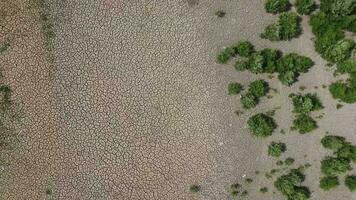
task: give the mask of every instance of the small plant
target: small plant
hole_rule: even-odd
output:
[[[266,137],[272,135],[272,133],[276,127],[276,126],[275,122],[273,118],[266,115],[262,113],[259,113],[249,118],[247,123],[252,134],[258,137]]]
[[[253,94],[249,93],[244,94],[246,95],[242,95],[240,101],[243,107],[243,108],[248,109],[256,107],[256,106],[258,103],[258,98],[256,98]]]
[[[291,95],[293,103],[294,108],[294,112],[306,114],[310,113],[311,111],[315,111],[320,109],[323,108],[323,107],[319,99],[316,95],[317,94],[311,94],[309,93],[305,95],[295,95],[293,94]]]
[[[296,9],[299,14],[308,15],[315,10],[316,6],[315,1],[313,0],[296,0],[296,4],[295,2]]]
[[[192,185],[191,185],[189,189],[191,191],[189,192],[196,193],[197,193],[201,191],[201,186],[199,185],[194,185],[196,184]]]
[[[345,184],[351,192],[352,192],[356,191],[356,175],[350,175],[346,177],[345,180]]]
[[[236,62],[234,66],[237,71],[243,71],[249,68],[249,65],[248,60],[240,60],[236,61]]]
[[[338,136],[325,136],[321,139],[321,143],[324,148],[331,149],[331,150],[336,151],[343,147],[346,143],[345,138]]]
[[[265,8],[267,13],[271,13],[275,14],[283,12],[288,11],[290,7],[290,4],[288,0],[267,0],[265,4]]]
[[[221,64],[225,64],[229,61],[231,57],[235,56],[235,52],[234,51],[231,47],[228,47],[226,48],[218,54],[217,59],[217,63]]]
[[[267,193],[268,192],[268,188],[266,187],[262,187],[261,189],[260,187],[260,192],[263,193]]]
[[[246,190],[245,190],[241,193],[241,197],[244,197],[248,195],[248,191]]]
[[[224,17],[226,14],[226,12],[222,10],[219,10],[215,12],[215,15],[220,18]]]
[[[250,56],[254,51],[254,47],[249,41],[243,40],[241,41],[240,41],[235,45],[232,47],[237,54],[241,56],[246,57]]]
[[[306,200],[310,198],[310,192],[308,188],[301,185],[305,178],[305,177],[301,172],[301,171],[296,169],[292,169],[289,173],[278,178],[274,183],[274,185],[278,191],[279,191],[290,200]]]
[[[336,107],[338,109],[340,109],[344,106],[341,104],[337,104]]]
[[[313,131],[314,130],[318,127],[316,121],[312,119],[309,115],[303,114],[297,115],[297,118],[293,121],[293,125],[292,130],[298,130],[299,133],[302,134],[308,133]]]
[[[300,20],[297,14],[293,12],[287,12],[289,13],[284,13],[280,15],[278,21],[274,23],[267,26],[264,31],[261,35],[262,38],[271,40],[272,41],[290,40],[293,38],[297,37],[301,32],[301,30],[299,22]]]
[[[293,158],[289,157],[287,158],[286,158],[284,162],[285,164],[285,165],[289,166],[293,164],[295,161]]]
[[[269,89],[269,86],[267,82],[263,80],[258,80],[251,82],[249,85],[249,93],[250,93],[256,97],[258,98],[262,97],[266,95]]]
[[[340,158],[344,158],[352,161],[356,163],[356,146],[354,146],[350,144],[347,143],[342,146],[342,147],[337,150],[336,155]]]
[[[243,87],[240,83],[234,82],[233,83],[229,83],[228,88],[228,93],[229,95],[233,95],[238,94],[242,91]]]
[[[231,184],[229,190],[229,191],[232,196],[236,196],[240,193],[241,185],[238,183],[234,183],[236,184]]]
[[[275,157],[279,157],[282,153],[286,151],[286,145],[283,143],[279,143],[273,142],[269,145],[268,150],[268,155]]]
[[[250,178],[246,178],[248,179],[245,179],[246,183],[252,183],[253,181],[254,180]]]
[[[339,181],[337,176],[325,176],[327,177],[323,177],[320,181],[320,185],[319,183],[320,188],[326,191],[327,191],[338,186],[339,185]]]
[[[346,171],[351,170],[350,162],[349,160],[344,158],[326,157],[325,159],[321,161],[321,169],[322,173],[328,176],[334,176],[343,173],[348,172]]]

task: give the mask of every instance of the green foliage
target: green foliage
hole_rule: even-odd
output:
[[[308,15],[309,14],[313,11],[315,10],[316,6],[315,1],[313,0],[296,0],[296,3],[295,4],[297,12],[300,14]]]
[[[277,61],[280,57],[281,53],[276,49],[271,49],[267,48],[253,54],[249,57],[249,61],[248,67],[251,72],[258,73],[271,73],[275,72],[277,63]]]
[[[285,164],[285,165],[289,166],[293,164],[295,161],[293,158],[289,157],[287,158],[286,158],[284,162]]]
[[[290,7],[290,4],[288,0],[268,0],[265,2],[265,6],[266,12],[275,14],[283,12],[288,11]]]
[[[296,119],[293,121],[293,125],[292,129],[294,130],[298,130],[299,133],[302,134],[308,133],[314,130],[318,127],[316,121],[312,119],[309,115],[303,114],[299,114],[301,115],[297,115]]]
[[[248,60],[240,60],[236,61],[236,62],[234,66],[237,71],[243,71],[249,68],[249,64]]]
[[[345,179],[345,184],[351,192],[352,192],[356,191],[356,175],[348,175]]]
[[[241,56],[246,57],[250,56],[254,51],[254,47],[249,41],[243,40],[241,41],[240,41],[235,45],[232,47],[236,53],[237,54]]]
[[[189,189],[191,191],[189,192],[196,193],[197,193],[201,191],[201,186],[199,185],[191,185]]]
[[[345,83],[339,82],[334,82],[336,83],[332,83],[329,87],[329,90],[333,97],[333,98],[342,100],[343,102],[350,103],[355,103],[356,101],[356,85],[352,84],[353,85],[349,85]],[[349,80],[350,82],[356,80],[352,78],[352,79]]]
[[[267,82],[263,80],[259,79],[261,80],[258,80],[254,81],[249,84],[249,93],[250,93],[256,97],[258,98],[262,97],[266,95],[269,89],[269,86]]]
[[[286,151],[286,145],[284,143],[280,143],[272,142],[268,147],[268,155],[275,157],[279,157],[282,153]]]
[[[305,200],[310,198],[310,193],[309,189],[301,185],[305,178],[305,176],[300,172],[301,171],[296,169],[292,169],[289,173],[278,178],[274,183],[274,185],[278,191],[279,191],[289,200]]]
[[[322,173],[328,176],[334,176],[343,173],[348,172],[346,171],[351,170],[350,162],[349,160],[344,158],[326,157],[325,159],[321,161],[321,169]]]
[[[272,24],[268,25],[265,29],[265,30],[261,35],[262,38],[268,39],[272,41],[289,40],[298,36],[301,32],[301,30],[299,22],[299,18],[297,14],[293,12],[287,12],[289,13],[284,13],[280,15],[278,21]]]
[[[325,12],[329,14],[333,17],[335,18],[344,16],[352,14],[355,10],[356,5],[354,0],[336,0],[338,1],[332,0],[321,0],[320,9]]]
[[[258,137],[266,137],[272,135],[272,133],[276,127],[276,124],[273,118],[262,113],[259,113],[249,118],[247,123],[252,134]]]
[[[319,99],[316,95],[317,94],[311,94],[309,93],[305,95],[292,95],[292,99],[294,108],[294,112],[305,114],[307,114],[311,112],[312,111],[318,110],[322,108],[324,108],[323,107]]]
[[[338,186],[339,185],[339,181],[337,176],[325,176],[327,177],[323,177],[320,181],[320,185],[319,183],[320,188],[326,191],[327,191]]]
[[[334,151],[336,151],[343,147],[346,143],[345,139],[344,137],[336,136],[325,136],[321,139],[321,143],[324,148],[330,149]]]
[[[246,95],[242,95],[240,101],[243,107],[243,108],[248,109],[256,107],[256,106],[258,103],[258,98],[256,98],[253,94],[249,93],[244,94]]]
[[[343,39],[341,40],[340,40],[333,45],[326,49],[323,55],[324,55],[324,58],[329,61],[334,63],[338,63],[346,60],[351,57],[351,53],[355,46],[355,45],[354,41],[347,39]]]
[[[225,64],[229,61],[231,57],[235,56],[235,52],[234,51],[231,47],[228,47],[226,48],[218,54],[217,59],[217,63],[221,64]]]
[[[238,94],[242,91],[243,87],[240,83],[234,82],[233,83],[229,83],[228,88],[228,93],[229,95],[233,95]]]
[[[278,79],[280,80],[282,84],[289,86],[296,82],[297,81],[297,77],[300,75],[292,71],[285,71],[287,72],[282,72],[278,75]]]
[[[352,144],[345,143],[342,147],[337,150],[336,155],[340,158],[345,158],[354,162],[356,162],[356,146],[350,145]]]
[[[342,62],[338,63],[337,67],[337,71],[341,73],[355,73],[356,71],[356,60],[352,59],[347,59],[349,60],[346,60]]]

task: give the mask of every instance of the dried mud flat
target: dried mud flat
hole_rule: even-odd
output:
[[[297,165],[308,163],[312,165],[307,172],[306,185],[310,187],[314,199],[334,199],[347,200],[355,198],[343,185],[332,192],[321,192],[318,185],[320,160],[327,152],[320,147],[319,141],[326,131],[344,136],[351,142],[356,143],[355,105],[346,105],[340,110],[335,109],[336,102],[322,86],[333,81],[332,71],[326,71],[325,63],[314,50],[311,32],[305,17],[302,22],[304,32],[300,37],[289,42],[272,43],[259,37],[264,27],[274,20],[274,16],[265,13],[262,0],[218,1],[126,1],[122,0],[74,1],[52,0],[48,2],[56,24],[55,29],[56,36],[52,53],[55,59],[52,64],[47,61],[35,9],[29,6],[29,1],[16,0],[16,12],[9,19],[18,19],[9,25],[20,33],[9,51],[0,57],[0,63],[4,70],[5,79],[13,87],[15,100],[22,105],[24,115],[21,126],[19,147],[4,156],[10,165],[2,169],[5,175],[0,182],[2,199],[190,199],[232,199],[226,189],[232,182],[243,182],[244,176],[255,180],[248,188],[249,194],[245,199],[283,199],[278,192],[273,193],[272,181],[265,178],[262,172],[272,169],[276,161],[266,155],[267,145],[272,139],[286,142],[288,149],[286,155],[294,157]],[[289,88],[282,86],[276,78],[270,80],[264,75],[253,75],[247,72],[237,73],[232,66],[215,65],[215,55],[221,48],[241,39],[248,39],[259,48],[274,47],[286,52],[294,52],[311,57],[316,64],[309,73],[302,75],[299,82]],[[320,128],[312,134],[301,136],[296,133],[279,134],[280,129],[289,130],[292,118],[291,103],[287,94],[298,91],[300,85],[307,86],[306,91],[317,92],[326,108],[316,114],[326,113],[324,117],[318,121]],[[269,100],[264,100],[252,111],[237,117],[234,111],[241,109],[237,97],[227,96],[226,87],[230,81],[238,81],[246,85],[259,77],[265,78],[280,93]],[[275,118],[279,126],[273,137],[266,140],[252,138],[245,126],[247,118],[256,112],[266,111],[278,106],[282,106],[276,113]],[[191,184],[200,184],[203,190],[199,195],[188,192]],[[213,12],[222,8],[227,14],[225,18],[216,18]],[[271,190],[266,194],[260,194],[259,187],[268,186]],[[257,169],[263,175],[255,175]]]

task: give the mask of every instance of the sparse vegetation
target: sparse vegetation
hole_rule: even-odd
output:
[[[314,130],[318,127],[316,121],[308,115],[304,114],[299,114],[293,122],[293,125],[292,130],[298,130],[299,133],[302,134],[308,133]]]
[[[252,134],[258,137],[266,137],[270,136],[276,127],[276,125],[274,119],[262,113],[259,113],[249,118],[247,123]]]
[[[201,186],[199,185],[194,185],[196,184],[192,185],[191,185],[189,189],[191,191],[189,192],[196,193],[197,193],[201,191]]]
[[[343,147],[346,143],[345,138],[338,136],[324,136],[321,141],[322,146],[325,148],[330,149],[334,151],[336,151]]]
[[[285,164],[285,165],[289,166],[293,164],[295,161],[293,158],[289,157],[287,158],[286,158],[284,162]]]
[[[356,191],[356,175],[348,175],[345,179],[345,184],[350,191],[352,192]]]
[[[290,6],[290,4],[288,0],[268,0],[265,2],[265,6],[266,12],[275,14],[284,12],[289,10]]]
[[[273,142],[269,145],[268,150],[268,155],[275,157],[279,157],[282,153],[286,151],[286,147],[285,143],[279,143]]]
[[[267,26],[264,31],[261,35],[262,38],[271,40],[272,41],[290,40],[293,38],[297,37],[301,32],[300,24],[299,22],[299,18],[297,14],[293,12],[290,12],[286,13],[282,13],[279,17],[278,21],[274,23]]]
[[[295,169],[291,169],[289,173],[278,178],[274,183],[274,185],[278,191],[279,191],[289,200],[306,200],[310,198],[310,192],[308,188],[301,185],[305,178],[304,174],[302,174],[300,170]]]
[[[327,176],[323,177],[320,181],[320,185],[319,183],[320,188],[324,189],[323,190],[327,191],[338,186],[339,185],[339,181],[337,176]]]
[[[295,2],[296,9],[298,13],[304,15],[308,15],[315,10],[316,6],[316,4],[314,0],[296,0],[296,4]]]
[[[238,94],[242,91],[243,87],[240,83],[234,82],[230,83],[229,82],[228,89],[228,94],[230,95],[234,95]]]
[[[267,82],[263,80],[257,80],[250,83],[249,86],[248,92],[246,94],[242,95],[240,100],[243,107],[243,108],[247,109],[254,108],[258,103],[260,98],[266,95],[269,90],[269,86]]]

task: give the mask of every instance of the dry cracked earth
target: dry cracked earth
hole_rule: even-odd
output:
[[[292,116],[288,94],[302,85],[307,85],[307,91],[319,93],[325,105],[325,117],[319,121],[321,128],[312,135],[301,137],[293,134],[285,141],[299,164],[307,162],[312,164],[306,183],[312,190],[314,199],[347,200],[356,199],[344,186],[331,193],[320,192],[318,188],[320,157],[327,153],[317,146],[325,131],[335,132],[346,137],[349,141],[356,142],[355,131],[355,106],[345,105],[343,111],[336,111],[336,103],[321,85],[333,80],[332,72],[325,70],[325,63],[314,50],[311,31],[304,17],[302,23],[304,32],[301,37],[290,42],[273,43],[260,39],[259,35],[265,26],[274,20],[275,16],[265,13],[262,0],[82,0],[46,0],[47,10],[53,19],[55,36],[50,48],[46,48],[39,8],[30,0],[0,0],[0,10],[2,15],[0,39],[10,41],[10,49],[0,55],[0,63],[5,81],[12,87],[14,100],[21,113],[15,129],[18,139],[16,146],[10,150],[1,150],[0,199],[29,200],[55,199],[74,200],[109,200],[232,199],[227,190],[229,185],[246,177],[254,178],[254,183],[248,188],[249,194],[245,199],[257,200],[262,199],[281,200],[282,196],[273,189],[271,181],[255,174],[255,170],[265,171],[271,169],[275,162],[266,155],[267,144],[272,140],[263,141],[251,137],[246,128],[246,120],[253,112],[239,117],[234,113],[240,106],[237,98],[227,96],[226,85],[231,81],[237,80],[245,84],[263,75],[252,75],[247,72],[238,73],[231,67],[215,64],[215,55],[223,47],[241,39],[249,39],[259,48],[276,47],[285,52],[296,52],[311,57],[316,64],[311,72],[302,76],[295,86],[287,88],[274,79],[268,81],[281,93],[271,99],[262,101],[254,112],[267,111],[272,107],[281,106],[275,117],[281,129],[288,129]],[[200,194],[192,194],[188,189],[193,183],[203,186]],[[218,19],[213,12],[222,8],[228,15]],[[270,192],[262,195],[258,189],[263,186],[270,186]],[[274,139],[284,139],[283,135],[277,134]]]

